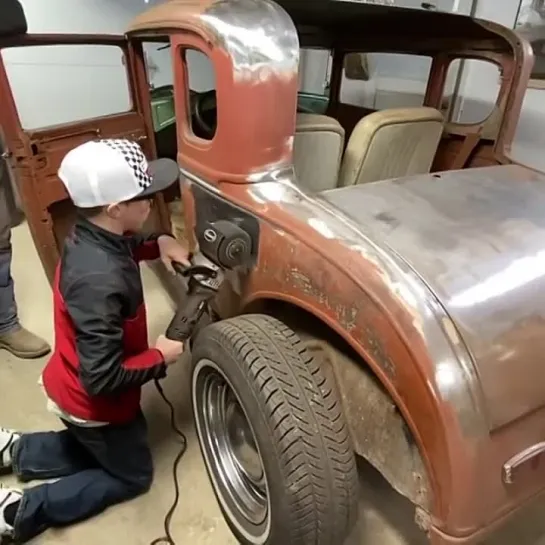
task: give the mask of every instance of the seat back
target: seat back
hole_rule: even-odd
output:
[[[339,183],[340,187],[429,172],[442,135],[444,122],[442,114],[438,110],[426,107],[388,109],[370,114],[358,122],[349,140],[341,168]]]
[[[333,118],[324,115],[303,113],[297,115],[296,131],[294,140],[293,161],[298,183],[302,188],[312,192],[317,192],[335,188],[337,184],[340,166],[344,145],[345,131],[338,121]]]

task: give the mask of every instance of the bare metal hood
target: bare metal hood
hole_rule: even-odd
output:
[[[472,355],[481,384],[491,428],[495,429],[545,405],[545,176],[517,166],[498,166],[414,177],[368,184],[326,192],[324,198],[360,224],[376,243],[396,253],[412,267],[433,292],[457,326]]]

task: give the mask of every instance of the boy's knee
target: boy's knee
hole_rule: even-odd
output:
[[[144,477],[143,476],[141,480],[139,483],[140,490],[140,494],[143,494],[149,491],[151,487],[153,480],[153,475],[151,472],[150,474]]]
[[[148,469],[150,470],[145,470],[140,473],[132,478],[129,485],[131,492],[134,496],[138,496],[147,493],[151,487],[153,480],[153,469]]]

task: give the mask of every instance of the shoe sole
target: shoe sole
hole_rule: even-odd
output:
[[[21,359],[36,359],[44,356],[51,352],[51,348],[46,347],[38,351],[31,352],[19,351],[0,341],[0,349],[6,350],[15,356]]]

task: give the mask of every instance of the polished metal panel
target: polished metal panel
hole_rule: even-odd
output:
[[[545,352],[545,176],[514,166],[498,166],[414,177],[362,185],[328,192],[324,197],[363,227],[376,243],[405,261],[432,291],[450,316],[471,353],[484,395],[491,428],[497,428],[545,405],[545,380],[541,380],[545,366],[542,359]]]
[[[270,0],[216,0],[201,14],[200,18],[208,32],[217,38],[219,44],[230,56],[236,79],[265,79],[273,75],[284,75],[291,77],[298,74],[299,54],[299,42],[295,26],[285,10]]]
[[[283,8],[268,0],[231,0],[215,2],[200,15],[202,25],[215,42],[215,48],[223,50],[230,65],[228,72],[231,77],[218,80],[218,145],[231,149],[220,166],[221,170],[239,174],[290,165],[292,161],[298,83],[299,45],[297,32],[291,19]]]

